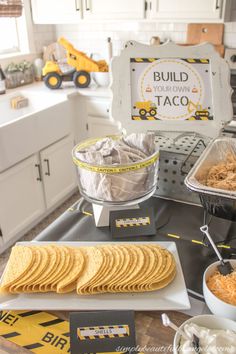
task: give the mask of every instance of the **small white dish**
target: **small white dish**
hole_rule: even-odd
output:
[[[109,72],[93,72],[92,75],[92,77],[96,84],[101,87],[108,87],[110,82],[110,76]]]
[[[198,315],[200,316],[195,316],[185,321],[178,329],[184,331],[184,328],[186,324],[194,323],[195,324],[199,326],[215,330],[231,330],[235,332],[236,332],[236,322],[226,318],[213,315]],[[178,348],[180,343],[181,338],[181,334],[177,331],[174,338],[173,347],[173,354],[179,354]]]
[[[206,303],[212,313],[216,315],[228,318],[234,320],[236,320],[236,306],[234,305],[229,304],[223,301],[214,295],[208,287],[206,282],[209,277],[217,270],[217,266],[221,263],[219,261],[212,263],[205,271],[203,277],[203,293],[205,300]],[[230,262],[235,270],[236,268],[236,260],[235,259],[225,260]]]

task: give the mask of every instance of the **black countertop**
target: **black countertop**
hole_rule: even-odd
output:
[[[176,242],[177,247],[182,265],[187,288],[195,292],[202,294],[202,280],[203,272],[209,264],[217,260],[215,255],[211,248],[193,242],[190,240],[203,241],[203,236],[199,229],[204,223],[204,211],[202,207],[190,205],[173,201],[153,197],[140,205],[141,208],[152,207],[154,210],[157,231],[155,236],[146,236],[134,238],[133,236],[124,240],[129,241],[172,241]],[[70,208],[38,235],[35,241],[106,241],[119,242],[112,239],[109,227],[96,228],[93,217],[82,213],[81,210],[92,211],[92,205],[81,200]],[[215,242],[220,242],[227,239],[227,243],[236,248],[236,224],[226,220],[212,217],[209,226],[209,230]],[[166,236],[169,234],[174,234],[180,236],[180,239],[176,239]],[[224,252],[229,252],[229,250],[224,250]]]

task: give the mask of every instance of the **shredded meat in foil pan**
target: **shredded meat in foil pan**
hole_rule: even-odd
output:
[[[199,181],[207,186],[219,189],[227,190],[236,191],[236,156],[232,153],[228,153],[227,156],[226,161],[218,163],[210,168],[206,177],[204,181],[203,180]]]

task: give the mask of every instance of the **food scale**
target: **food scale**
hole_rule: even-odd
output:
[[[93,203],[93,212],[96,226],[109,226],[109,211],[133,208],[138,208],[138,203],[148,199],[153,193],[157,196],[186,203],[199,204],[198,194],[189,192],[184,184],[184,178],[210,141],[219,135],[225,125],[232,120],[231,88],[229,82],[230,72],[227,64],[214,49],[212,45],[207,43],[194,46],[180,46],[171,42],[167,42],[159,46],[144,45],[134,41],[129,41],[119,56],[113,58],[111,65],[112,82],[111,84],[112,96],[111,115],[110,119],[117,124],[121,132],[126,134],[153,131],[156,136],[156,142],[160,151],[159,171],[156,190],[140,199],[121,203],[94,200],[85,195],[85,199]]]

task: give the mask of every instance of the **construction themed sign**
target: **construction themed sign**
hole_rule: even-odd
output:
[[[119,347],[132,348],[136,348],[134,317],[134,311],[97,311],[95,312],[84,312],[72,313],[70,316],[71,349],[71,354],[94,353],[120,353],[118,349]],[[131,352],[135,354],[137,352]]]
[[[184,58],[180,59],[174,58],[130,58],[131,85],[132,89],[131,95],[132,105],[131,116],[132,120],[140,120],[187,121],[195,120],[199,121],[206,120],[213,120],[210,72],[211,68],[209,59],[200,59]]]
[[[110,221],[111,233],[113,238],[119,238],[126,239],[130,236],[133,240],[135,236],[136,237],[153,236],[157,233],[156,232],[155,220],[153,210],[152,208],[144,208],[140,209],[131,209],[112,211],[110,213]]]
[[[26,349],[30,350],[30,352],[37,354],[63,354],[70,353],[70,343],[69,322],[48,313],[39,311],[3,311],[0,315],[0,336],[11,342],[12,342]]]

